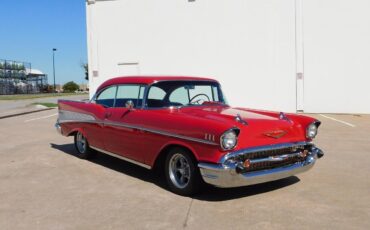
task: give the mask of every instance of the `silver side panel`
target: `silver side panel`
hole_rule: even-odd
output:
[[[64,110],[59,110],[59,114],[58,119],[59,119],[59,123],[74,122],[95,122],[97,121],[95,117],[91,115],[83,113],[75,112]]]

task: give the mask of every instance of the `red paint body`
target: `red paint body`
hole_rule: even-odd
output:
[[[294,114],[286,114],[290,121],[278,118],[280,113],[240,108],[234,108],[223,105],[205,105],[192,107],[153,109],[148,109],[106,108],[95,103],[70,101],[59,101],[59,111],[70,111],[90,115],[95,118],[95,122],[66,122],[61,124],[63,135],[68,136],[79,130],[83,132],[90,145],[131,159],[150,166],[154,165],[156,159],[163,149],[170,145],[178,145],[188,148],[199,162],[217,163],[221,157],[231,151],[223,151],[220,145],[220,137],[226,130],[236,127],[240,129],[238,143],[234,151],[245,148],[291,142],[309,141],[306,137],[306,127],[316,119]],[[140,84],[149,85],[158,81],[169,80],[190,80],[217,81],[206,78],[170,77],[122,77],[110,80],[102,84],[97,91],[112,85],[127,84]],[[173,136],[159,134],[159,132],[204,140],[206,134],[214,135],[214,145],[181,138]],[[277,140],[264,134],[271,131],[282,130],[287,133]],[[121,123],[129,127],[105,126],[105,122]],[[234,119],[238,114],[248,123],[246,126]],[[155,130],[155,132],[147,131],[148,130]]]

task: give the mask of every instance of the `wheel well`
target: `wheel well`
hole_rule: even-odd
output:
[[[196,161],[196,158],[193,152],[188,148],[184,146],[176,144],[170,144],[161,150],[161,151],[158,155],[155,161],[153,168],[153,170],[158,171],[164,168],[164,164],[165,164],[166,157],[170,149],[175,148],[181,148],[185,150],[191,154]]]
[[[70,133],[69,132],[68,136],[76,136],[74,135],[78,132],[76,131],[74,131]]]

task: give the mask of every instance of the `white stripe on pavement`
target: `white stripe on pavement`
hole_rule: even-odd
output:
[[[356,126],[352,124],[338,119],[334,118],[321,114],[319,115],[321,116],[328,119],[341,123],[351,127],[356,127]]]
[[[23,122],[28,122],[37,120],[49,118],[55,116],[59,114],[57,113],[47,116],[40,117],[32,119],[26,120]]]

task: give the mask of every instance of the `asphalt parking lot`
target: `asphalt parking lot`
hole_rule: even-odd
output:
[[[0,229],[195,229],[370,229],[370,115],[313,115],[323,122],[315,143],[325,151],[325,156],[319,160],[313,169],[303,174],[278,181],[247,187],[231,189],[206,188],[203,193],[193,198],[182,197],[167,191],[162,181],[154,174],[147,170],[123,161],[101,154],[91,161],[80,160],[74,156],[73,139],[59,136],[54,128],[56,109],[47,111],[0,120]]]

